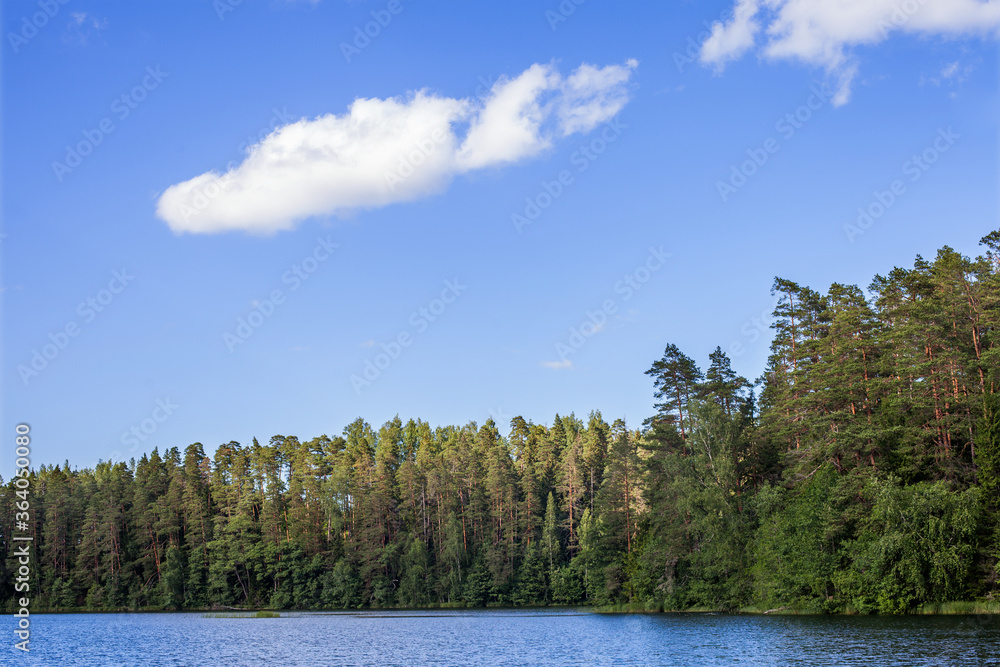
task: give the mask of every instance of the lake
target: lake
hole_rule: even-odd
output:
[[[915,616],[893,617],[777,616],[694,614],[609,615],[562,609],[546,610],[394,611],[375,612],[289,613],[275,619],[205,617],[202,613],[92,614],[32,615],[30,655],[13,649],[10,632],[2,663],[53,667],[116,665],[254,665],[368,665],[417,667],[432,665],[520,665],[543,666],[586,665],[784,665],[973,666],[1000,665],[1000,616]]]

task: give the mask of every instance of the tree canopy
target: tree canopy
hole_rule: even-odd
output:
[[[933,258],[874,277],[867,289],[834,283],[824,294],[781,277],[774,280],[773,338],[766,370],[755,382],[739,376],[720,347],[709,353],[706,371],[672,343],[646,372],[653,384],[654,412],[638,430],[600,415],[557,415],[546,425],[515,416],[505,437],[493,421],[435,428],[421,420],[395,418],[376,429],[359,417],[335,437],[272,436],[266,444],[225,442],[209,457],[201,443],[149,452],[128,462],[103,462],[88,470],[49,464],[29,472],[35,559],[30,585],[37,609],[110,609],[236,607],[317,608],[637,603],[651,609],[729,609],[782,605],[821,611],[901,612],[926,603],[996,596],[1000,547],[1000,230],[982,238],[985,254],[972,260],[945,246]],[[0,479],[0,591],[11,606],[17,562],[12,545],[17,487]]]

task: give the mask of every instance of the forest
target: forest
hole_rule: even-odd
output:
[[[941,602],[998,600],[1000,567],[1000,229],[982,238],[983,256],[968,258],[950,248],[873,278],[867,289],[835,283],[822,293],[784,278],[774,279],[771,353],[761,378],[740,378],[721,347],[710,354],[704,368],[671,343],[647,370],[654,400],[643,424],[607,423],[601,413],[555,415],[547,425],[513,417],[506,437],[493,421],[441,427],[397,417],[375,429],[359,417],[338,435],[219,444],[210,457],[201,443],[144,453],[138,460],[98,463],[93,469],[49,464],[30,471],[33,611],[243,608],[297,609],[565,605],[656,610],[795,610],[832,613],[902,613]],[[12,544],[18,490],[13,480],[0,480],[0,590],[8,608],[14,608],[17,563]]]

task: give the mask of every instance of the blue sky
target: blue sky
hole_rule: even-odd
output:
[[[867,14],[845,23],[829,10],[840,0],[795,0],[814,16],[809,31],[790,24],[792,0],[765,9],[752,0],[732,2],[342,2],[104,2],[3,4],[2,427],[11,444],[16,423],[32,425],[34,464],[69,461],[79,467],[200,440],[209,451],[222,442],[337,433],[358,415],[377,426],[397,414],[438,425],[522,416],[537,422],[594,409],[636,427],[652,410],[651,384],[643,372],[673,342],[702,364],[719,344],[742,375],[757,377],[767,357],[771,281],[776,274],[824,291],[834,281],[859,284],[945,244],[975,255],[979,238],[999,225],[998,2],[872,2]],[[186,185],[210,171],[226,179],[221,193],[188,220],[176,212],[193,196]],[[416,152],[414,171],[395,187],[374,154],[400,165]],[[383,22],[367,44],[355,36],[380,17]],[[0,475],[13,470],[13,445],[0,459]],[[858,227],[859,207],[875,215]]]

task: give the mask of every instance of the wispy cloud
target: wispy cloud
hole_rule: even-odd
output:
[[[948,85],[954,86],[961,85],[971,75],[975,68],[975,63],[967,63],[963,65],[959,60],[946,64],[938,71],[930,75],[921,75],[920,80],[920,85],[931,84],[935,86]]]
[[[108,26],[108,21],[104,18],[99,18],[85,12],[71,12],[70,19],[63,37],[65,42],[82,46],[86,46],[92,39],[99,36]]]
[[[791,59],[822,67],[837,80],[838,88],[833,104],[842,105],[849,100],[853,81],[859,69],[859,60],[852,50],[854,46],[879,44],[895,32],[954,38],[976,35],[993,38],[1000,36],[1000,0],[736,0],[732,19],[725,23],[715,22],[710,38],[702,45],[701,62],[721,70],[727,62],[737,59],[759,45],[762,56],[772,60]]]
[[[559,361],[545,361],[541,362],[541,366],[554,370],[569,370],[573,368],[573,364],[571,360],[568,359],[564,359]]]
[[[306,217],[332,215],[410,201],[443,191],[457,174],[511,164],[536,156],[565,136],[586,132],[616,115],[629,100],[627,83],[638,62],[630,60],[623,64],[600,67],[583,64],[564,78],[553,65],[535,64],[516,77],[499,79],[483,99],[442,97],[422,89],[403,98],[356,99],[345,114],[305,119],[280,127],[249,149],[243,162],[224,173],[210,171],[167,188],[157,202],[157,214],[174,232],[211,233],[235,230],[264,234],[292,228]]]

